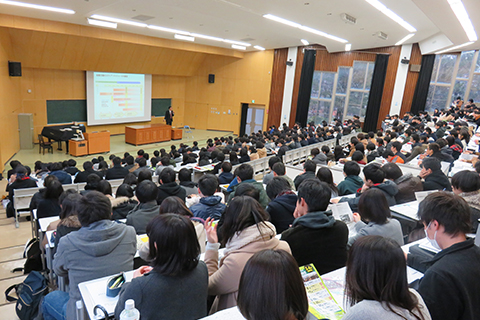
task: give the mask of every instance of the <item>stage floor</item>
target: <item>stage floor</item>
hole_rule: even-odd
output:
[[[182,140],[173,140],[165,142],[156,143],[136,146],[125,143],[125,135],[119,135],[111,136],[111,149],[109,153],[97,154],[75,157],[65,153],[65,143],[62,143],[63,151],[57,150],[57,143],[54,143],[54,154],[45,152],[45,155],[38,153],[39,149],[38,144],[35,144],[33,149],[27,150],[21,150],[13,156],[10,160],[18,160],[24,165],[30,166],[33,170],[34,163],[38,160],[46,163],[51,162],[57,162],[72,158],[77,161],[77,167],[83,171],[82,165],[84,161],[90,160],[102,154],[109,164],[108,158],[111,153],[123,158],[124,152],[128,152],[136,157],[137,150],[143,149],[153,158],[153,151],[163,148],[168,152],[170,151],[170,146],[175,145],[178,147],[180,143],[185,143],[192,147],[192,141],[197,141],[200,147],[206,146],[206,140],[210,138],[226,136],[234,136],[232,132],[194,129],[192,129],[193,134],[185,134],[184,131]],[[6,162],[5,166],[4,177],[10,166]]]

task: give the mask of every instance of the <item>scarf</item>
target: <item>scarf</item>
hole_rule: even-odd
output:
[[[460,194],[459,195],[467,202],[469,206],[480,211],[480,191],[475,191],[471,192],[464,192]]]
[[[251,243],[259,241],[267,241],[271,239],[276,236],[276,231],[275,226],[271,223],[265,220],[265,222],[253,225],[237,233],[227,242],[225,250],[225,255],[231,252],[242,248],[246,246]]]

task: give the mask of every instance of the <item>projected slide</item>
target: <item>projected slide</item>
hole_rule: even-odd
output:
[[[101,72],[87,72],[87,111],[88,125],[105,124],[120,123],[142,121],[149,121],[151,118],[151,76],[142,74],[109,73]]]

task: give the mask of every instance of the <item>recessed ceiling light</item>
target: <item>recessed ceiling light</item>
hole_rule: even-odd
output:
[[[270,14],[266,14],[262,17],[278,22],[279,22],[283,24],[298,28],[302,27],[301,26],[301,24],[278,17]]]
[[[195,33],[191,33],[190,35],[195,37],[209,40],[218,41],[223,41],[224,39],[216,37],[205,35]]]
[[[468,37],[469,41],[476,41],[479,39],[478,38],[473,25],[470,19],[463,3],[461,0],[448,0],[452,10],[453,11]]]
[[[416,34],[412,33],[410,34],[409,34],[403,38],[395,44],[397,46],[402,44],[411,38]]]
[[[75,11],[68,9],[59,8],[55,7],[40,5],[21,2],[6,0],[0,0],[0,4],[4,4],[17,6],[30,8],[43,10],[56,12],[68,14],[75,14]]]
[[[150,29],[152,29],[160,31],[168,32],[173,33],[186,35],[190,35],[190,33],[189,32],[175,29],[173,29],[159,26],[151,25],[146,26]]]
[[[379,1],[377,0],[364,0],[367,2],[385,15],[391,19],[396,22],[407,30],[412,33],[417,31],[414,27],[404,20],[399,16]]]
[[[299,40],[301,41],[303,45],[309,45],[309,42],[307,40],[303,39]]]
[[[224,42],[237,45],[242,46],[248,47],[252,45],[249,43],[238,41],[231,40],[227,39],[223,39],[223,43]]]
[[[446,52],[455,50],[469,45],[475,43],[473,42],[469,42],[459,45],[446,49],[437,52],[434,54],[441,54]]]
[[[350,51],[351,50],[351,46],[353,46],[349,43],[348,42],[345,46],[345,51]]]
[[[235,49],[244,50],[246,50],[246,47],[244,46],[233,44],[230,46]]]
[[[258,50],[263,51],[266,49],[260,46],[256,45],[253,47]]]
[[[99,20],[88,18],[87,19],[89,24],[97,26],[99,26],[111,28],[117,28],[117,23],[113,22],[111,22]]]
[[[195,39],[194,37],[180,34],[175,34],[174,37],[176,39],[182,40],[189,41],[193,42]]]
[[[120,19],[111,17],[94,14],[94,15],[91,16],[91,18],[102,20],[124,24],[141,27],[147,27],[147,24],[143,23],[135,22],[127,20]]]

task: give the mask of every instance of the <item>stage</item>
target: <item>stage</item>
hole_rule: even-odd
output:
[[[75,157],[65,153],[65,149],[62,151],[57,150],[57,143],[53,144],[54,149],[53,154],[45,152],[45,155],[39,153],[39,147],[36,143],[33,149],[27,150],[21,150],[12,157],[9,161],[14,160],[18,160],[24,165],[30,166],[33,171],[34,163],[38,160],[46,163],[51,162],[57,162],[73,158],[77,161],[77,167],[83,171],[82,165],[84,161],[90,160],[101,155],[102,155],[109,164],[108,157],[112,154],[123,158],[124,152],[128,152],[136,157],[137,150],[143,149],[153,158],[153,151],[163,148],[168,152],[170,151],[170,145],[176,145],[178,149],[179,143],[185,143],[191,147],[193,141],[197,141],[200,147],[206,146],[206,140],[210,138],[226,136],[232,136],[237,137],[232,132],[224,131],[201,130],[192,129],[193,134],[183,133],[183,139],[135,146],[126,143],[124,134],[111,136],[110,147],[110,153],[97,154]],[[7,162],[5,165],[4,178],[6,173],[11,168]]]

